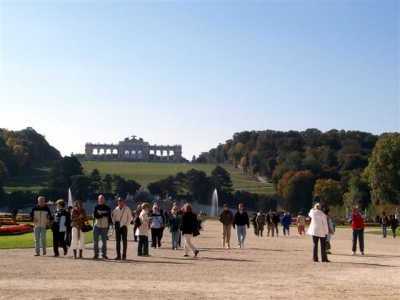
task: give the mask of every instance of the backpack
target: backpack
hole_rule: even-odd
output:
[[[134,224],[136,227],[137,228],[141,226],[141,221],[139,216],[137,216],[136,218],[135,216],[134,223]]]
[[[387,220],[387,216],[386,215],[382,217],[382,225],[387,225],[388,224]]]

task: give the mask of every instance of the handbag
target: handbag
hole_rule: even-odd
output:
[[[93,230],[93,226],[87,223],[86,222],[82,228],[82,232],[88,232]]]
[[[329,241],[326,241],[326,245],[325,246],[326,250],[332,249],[331,248],[331,246]]]

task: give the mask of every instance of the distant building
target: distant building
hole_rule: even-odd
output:
[[[150,161],[173,162],[182,162],[182,145],[151,145],[147,142],[146,142],[141,138],[136,139],[136,136],[132,136],[131,139],[127,138],[117,144],[111,144],[99,143],[95,144],[89,142],[85,144],[85,160],[100,160],[104,161],[108,160],[127,161]]]

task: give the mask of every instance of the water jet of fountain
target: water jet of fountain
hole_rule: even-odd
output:
[[[68,190],[68,206],[72,206],[73,208],[73,199],[70,187]]]
[[[218,215],[218,196],[217,189],[215,189],[213,193],[211,207],[211,216],[213,217],[217,217]]]

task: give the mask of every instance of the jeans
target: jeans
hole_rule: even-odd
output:
[[[46,252],[46,227],[39,227],[41,228],[35,227],[34,230],[35,248],[36,253],[39,254],[40,252],[40,241],[41,239],[43,252]]]
[[[94,254],[97,255],[99,254],[99,236],[101,236],[102,244],[102,254],[103,256],[107,254],[107,236],[108,228],[102,228],[95,226],[94,225],[93,232],[93,236],[94,250]]]
[[[175,232],[170,232],[171,236],[172,247],[174,248],[178,248],[180,237],[180,232],[178,231],[173,231]]]
[[[357,238],[359,239],[359,243],[360,251],[363,252],[364,252],[364,231],[363,229],[357,230],[359,229],[355,229],[354,231],[353,229],[352,242],[352,251],[355,252],[356,252],[357,246]]]
[[[148,255],[148,236],[142,235],[139,236],[138,246],[137,255],[141,256],[144,255]]]
[[[121,258],[121,239],[123,245],[122,258],[126,258],[127,250],[127,226],[122,226],[122,227],[115,229],[116,237],[116,247],[117,257]]]
[[[381,225],[382,231],[383,238],[384,237],[386,237],[387,233],[387,225]]]
[[[236,225],[237,238],[238,246],[242,246],[241,247],[245,244],[244,243],[246,236],[246,225]]]
[[[318,261],[318,243],[320,240],[321,248],[321,258],[323,262],[327,261],[326,244],[326,238],[324,237],[312,236],[313,238],[313,261]]]
[[[283,234],[286,235],[286,231],[288,235],[290,235],[289,231],[290,227],[291,226],[283,226]]]

